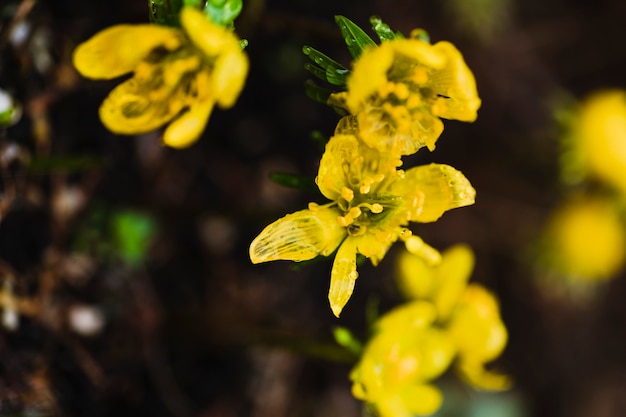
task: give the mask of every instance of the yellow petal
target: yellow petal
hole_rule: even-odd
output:
[[[347,81],[348,91],[348,95],[346,98],[346,103],[351,112],[355,114],[361,109],[362,103],[382,85],[387,83],[387,72],[392,65],[394,57],[392,48],[387,41],[376,47],[372,47],[365,49],[358,60],[354,64],[353,70]]]
[[[250,248],[250,258],[253,263],[257,263],[280,260],[302,261],[312,259],[320,254],[326,256],[333,252],[346,236],[345,229],[337,224],[336,219],[339,213],[335,209],[321,207],[315,210],[302,210],[288,215],[267,226],[252,242]]]
[[[182,34],[179,30],[157,25],[118,25],[105,29],[77,47],[74,52],[73,57],[74,66],[83,76],[98,79],[111,79],[132,71],[140,61],[147,57],[150,52],[161,45],[169,50],[176,49],[182,43]]]
[[[437,279],[436,284],[437,288],[434,295],[433,300],[439,313],[439,320],[445,321],[459,301],[466,288],[469,279],[474,267],[474,255],[470,247],[466,245],[458,244],[446,250],[442,255],[443,256],[441,264],[437,267],[436,272]]]
[[[502,322],[500,317],[498,304],[495,296],[483,287],[477,284],[470,284],[467,288],[449,320],[448,329],[458,348],[460,357],[476,362],[485,362],[495,359],[502,351],[506,345],[508,336],[506,328]]]
[[[183,7],[180,14],[180,19],[182,27],[195,46],[202,50],[208,57],[213,57],[218,55],[225,51],[230,51],[237,48],[240,50],[241,48],[235,35],[223,26],[217,25],[211,22],[208,17],[198,10],[193,7]]]
[[[163,140],[166,145],[175,148],[183,148],[188,146],[195,142],[203,132],[211,113],[213,107],[213,103],[210,99],[204,102],[197,103],[184,113],[173,121],[166,129],[163,136]]]
[[[460,360],[456,367],[458,373],[467,383],[478,389],[493,391],[500,391],[510,389],[513,384],[510,376],[485,369],[483,363],[464,360]]]
[[[398,256],[396,263],[396,275],[401,293],[407,298],[416,299],[421,299],[430,297],[434,291],[435,285],[435,278],[434,269],[429,265],[420,257],[413,254],[408,251],[402,251]]]
[[[389,311],[376,322],[375,327],[378,332],[385,332],[398,336],[409,330],[416,331],[420,329],[424,329],[431,325],[437,319],[437,311],[432,303],[418,300],[403,304]]]
[[[429,43],[419,39],[401,39],[389,43],[390,47],[392,47],[396,56],[396,61],[403,63],[402,61],[405,60],[413,61],[412,63],[425,67],[429,72],[433,70],[439,69],[444,67],[446,63],[446,56],[437,48]],[[408,66],[408,68],[413,68],[413,66]]]
[[[440,390],[435,387],[435,386],[427,384],[420,385],[407,385],[400,393],[405,408],[413,415],[428,415],[433,413],[439,409],[443,401],[443,396]]]
[[[400,194],[409,195],[417,189],[424,193],[424,200],[422,205],[411,212],[411,220],[419,222],[434,222],[447,210],[474,204],[475,191],[465,176],[459,171],[450,166],[441,164],[430,164],[412,168],[406,171],[404,180],[393,185]]]
[[[182,109],[183,103],[178,100],[172,100],[154,101],[150,99],[150,87],[143,85],[135,78],[131,78],[115,88],[104,101],[99,110],[100,119],[107,128],[116,134],[137,134],[149,132],[160,127],[171,120]]]
[[[352,295],[355,283],[358,276],[356,269],[356,246],[352,239],[348,238],[344,242],[339,248],[332,266],[330,287],[328,296],[331,308],[335,316],[339,317],[341,311]]]
[[[219,106],[223,108],[228,108],[232,106],[238,97],[245,83],[249,65],[247,56],[241,52],[239,46],[237,50],[219,55],[215,62],[212,77],[213,91]]]
[[[358,154],[358,141],[353,135],[344,135],[340,134],[332,137],[327,144],[321,159],[316,182],[322,194],[330,200],[337,200],[341,195],[342,189],[349,186],[346,179],[345,166],[346,162],[355,158]]]
[[[440,96],[435,103],[433,107],[433,114],[448,119],[452,119],[470,122],[474,121],[477,117],[477,112],[481,104],[476,87],[476,83],[473,74],[467,66],[461,54],[455,46],[448,42],[443,41],[433,45],[433,49],[446,56],[447,60],[446,66],[442,70],[430,72],[430,85],[434,92]]]

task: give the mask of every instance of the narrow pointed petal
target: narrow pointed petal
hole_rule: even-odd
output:
[[[338,225],[336,219],[339,213],[333,208],[319,208],[315,210],[302,210],[288,215],[267,226],[252,242],[250,248],[250,258],[253,263],[258,263],[279,260],[303,261],[312,259],[319,255],[328,255],[333,252],[345,237],[346,233],[344,228]]]
[[[356,269],[356,246],[352,239],[347,239],[340,247],[337,253],[332,267],[330,287],[328,297],[333,314],[338,317],[353,293],[355,282],[358,276]]]
[[[405,180],[397,186],[399,192],[406,195],[416,189],[421,191],[424,195],[424,200],[421,206],[412,211],[410,220],[420,222],[431,222],[435,221],[448,210],[473,204],[475,200],[475,191],[468,180],[461,172],[450,166],[442,164],[430,164],[412,168],[406,171]]]
[[[170,50],[177,48],[182,43],[182,34],[179,30],[156,25],[116,25],[101,31],[75,49],[73,56],[73,62],[75,67],[83,76],[96,79],[112,79],[132,71],[140,61],[147,57],[150,52],[161,45]]]

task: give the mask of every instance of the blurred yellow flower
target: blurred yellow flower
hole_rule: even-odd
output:
[[[618,189],[624,194],[626,190],[626,90],[610,90],[598,91],[590,95],[572,112],[568,116],[568,126],[569,134],[564,137],[564,153],[562,160],[564,173],[568,182],[578,182],[586,175],[590,175]]]
[[[433,45],[417,37],[417,31],[414,38],[384,41],[379,46],[366,48],[354,64],[352,73],[347,82],[348,91],[331,95],[328,103],[346,108],[350,114],[338,124],[336,134],[357,129],[364,142],[369,146],[398,155],[410,155],[425,146],[431,151],[444,128],[440,118],[471,122],[475,120],[481,103],[477,91],[474,76],[467,66],[460,52],[449,42],[439,42]]]
[[[165,145],[177,148],[185,147],[196,141],[203,131],[215,104],[223,108],[228,108],[232,106],[242,90],[248,70],[248,61],[236,36],[226,28],[211,23],[202,12],[190,7],[184,7],[180,14],[182,30],[153,24],[118,25],[105,29],[77,47],[73,57],[74,65],[80,73],[86,77],[97,79],[112,79],[133,71],[133,76],[115,88],[101,105],[99,113],[103,124],[111,131],[118,134],[138,134],[148,132],[170,123],[165,130],[163,138]]]
[[[435,164],[415,167],[404,171],[396,169],[402,164],[397,157],[368,147],[353,135],[335,135],[330,140],[322,157],[316,181],[321,193],[332,202],[324,205],[310,204],[308,209],[289,214],[266,227],[253,241],[250,248],[250,256],[253,263],[281,260],[304,261],[320,255],[328,256],[338,248],[332,268],[329,299],[333,313],[338,316],[351,295],[358,275],[356,269],[356,256],[359,252],[377,265],[382,259],[391,245],[400,238],[406,241],[408,249],[432,259],[436,259],[435,251],[406,229],[409,222],[434,222],[447,210],[473,204],[476,192],[462,173],[447,165]]]
[[[553,272],[572,280],[582,281],[589,280],[602,280],[609,279],[622,269],[626,260],[626,227],[613,202],[607,198],[587,196],[577,196],[566,202],[555,211],[545,228],[540,250],[541,256],[539,261],[542,266]]]
[[[374,334],[367,344],[360,360],[349,375],[353,383],[352,392],[355,397],[365,401],[375,407],[380,417],[411,417],[415,415],[427,415],[436,411],[441,405],[443,397],[439,389],[430,383],[448,368],[456,353],[456,348],[452,339],[446,332],[433,326],[437,316],[435,307],[430,303],[422,301],[415,301],[396,308],[380,318],[374,327]]]
[[[467,284],[474,265],[474,255],[468,245],[456,245],[443,252],[441,263],[437,265],[429,265],[422,259],[406,251],[399,255],[397,266],[397,276],[401,290],[408,298],[433,303],[436,317],[432,322],[448,334],[455,346],[456,356],[455,366],[458,373],[469,383],[475,387],[484,389],[499,390],[508,388],[510,384],[509,378],[498,373],[487,371],[484,365],[498,357],[506,345],[508,337],[506,328],[500,318],[498,303],[494,295],[478,284]]]

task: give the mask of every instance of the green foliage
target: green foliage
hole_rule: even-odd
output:
[[[345,348],[356,356],[360,356],[363,350],[363,345],[360,340],[357,339],[348,328],[338,326],[333,329],[333,335],[337,343]]]
[[[296,174],[273,172],[275,173],[270,173],[270,179],[274,182],[281,185],[291,188],[297,189],[303,191],[317,193],[319,192],[317,186],[313,177],[305,175],[300,175]]]
[[[162,25],[176,27],[180,26],[179,21],[179,12],[183,5],[182,0],[148,0],[149,8],[149,17],[151,22]]]
[[[234,21],[240,13],[242,9],[242,0],[208,0],[204,8],[205,14],[215,23],[220,25],[232,27]]]
[[[312,100],[323,104],[328,105],[328,100],[330,96],[333,92],[327,88],[321,87],[316,84],[310,80],[305,81],[305,94]]]
[[[397,31],[395,32],[377,16],[373,16],[369,19],[373,29],[376,33],[381,42],[389,40],[399,39],[404,38],[404,35],[400,32]]]
[[[149,245],[157,227],[152,218],[144,214],[133,211],[120,211],[113,214],[111,221],[113,243],[117,253],[123,260],[132,265],[137,265],[143,262]]]
[[[339,63],[321,52],[309,46],[304,46],[302,50],[304,54],[308,56],[310,60],[314,62],[314,64],[306,63],[305,68],[318,78],[333,85],[342,86],[346,86],[346,80],[349,70]]]
[[[339,15],[335,16],[335,20],[340,29],[350,53],[355,60],[360,56],[362,51],[367,47],[376,46],[376,44],[362,29],[346,17]]]

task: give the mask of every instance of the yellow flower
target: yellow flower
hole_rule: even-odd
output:
[[[500,317],[498,303],[494,295],[480,285],[468,283],[474,264],[474,254],[467,245],[456,245],[442,253],[442,262],[435,266],[426,264],[422,259],[408,252],[403,252],[399,255],[397,272],[400,288],[407,297],[432,303],[436,312],[433,321],[438,327],[447,333],[455,345],[457,358],[455,365],[458,373],[469,383],[477,388],[495,390],[507,389],[511,384],[508,377],[485,369],[484,365],[498,357],[506,345],[508,337],[506,328]]]
[[[357,275],[356,266],[356,254],[360,253],[370,259],[375,266],[380,262],[391,245],[399,238],[407,241],[407,247],[419,253],[431,254],[434,250],[426,245],[405,228],[409,222],[433,222],[448,210],[474,203],[475,191],[462,173],[447,165],[433,164],[415,167],[404,171],[395,169],[401,164],[399,159],[366,146],[353,135],[335,135],[330,140],[322,157],[316,181],[321,193],[332,202],[324,205],[310,204],[308,209],[287,215],[266,227],[253,241],[250,248],[250,256],[253,263],[281,260],[304,261],[320,255],[328,256],[338,248],[332,268],[329,299],[333,313],[338,316],[352,294]]]
[[[406,39],[398,39],[382,42],[379,46],[366,48],[354,64],[352,73],[347,82],[348,91],[331,95],[328,103],[343,107],[350,112],[338,126],[336,133],[357,129],[365,143],[384,152],[389,152],[399,155],[410,155],[425,146],[431,151],[444,128],[440,118],[471,122],[475,120],[481,103],[477,93],[475,81],[460,52],[450,42],[439,42],[433,45],[416,37]]]
[[[584,281],[603,280],[610,279],[623,267],[626,260],[626,235],[624,223],[610,200],[601,197],[577,196],[566,202],[554,212],[546,227],[541,245],[542,256],[539,262],[550,271],[555,272],[570,280]]]
[[[578,145],[581,157],[586,161],[588,170],[602,180],[616,187],[626,193],[626,90],[608,90],[593,94],[584,101],[579,109],[578,118],[572,127],[574,140]]]
[[[436,316],[436,309],[430,302],[416,301],[396,308],[379,319],[374,328],[376,334],[368,341],[361,358],[350,374],[350,378],[353,382],[352,392],[355,397],[365,401],[375,407],[380,417],[408,417],[431,414],[439,408],[443,399],[441,392],[429,382],[442,374],[449,366],[456,353],[456,348],[450,336],[445,332],[433,326]]]
[[[166,145],[178,148],[185,147],[196,141],[204,129],[215,104],[223,108],[228,108],[232,106],[242,90],[248,70],[248,59],[241,49],[240,43],[234,34],[224,27],[213,24],[199,11],[190,7],[184,7],[181,12],[180,19],[183,30],[150,24],[128,25],[118,25],[105,29],[77,47],[73,57],[74,65],[83,76],[96,79],[112,79],[133,71],[133,76],[115,88],[101,105],[99,113],[103,124],[111,131],[118,134],[137,134],[149,132],[171,122],[165,131],[163,139]]]

